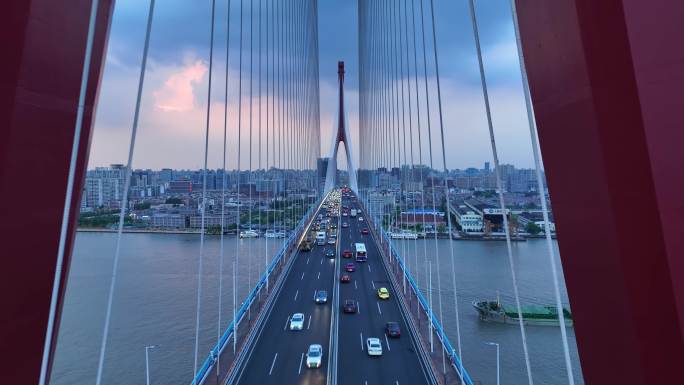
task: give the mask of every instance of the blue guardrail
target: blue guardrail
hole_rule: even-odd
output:
[[[276,265],[280,262],[291,245],[296,241],[312,213],[320,204],[320,199],[316,204],[312,205],[294,230],[285,242],[283,246],[264,272],[257,283],[247,296],[243,304],[238,311],[235,318],[228,326],[215,346],[210,351],[208,356],[205,360],[190,385],[201,385],[206,379],[217,360],[219,356],[225,348],[235,328],[235,322],[241,320],[254,300],[260,288],[265,285],[267,278],[274,269]]]

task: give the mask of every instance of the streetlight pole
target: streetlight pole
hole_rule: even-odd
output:
[[[485,342],[485,344],[492,346],[496,346],[496,363],[497,381],[497,385],[500,385],[500,346],[498,343],[492,342]]]
[[[149,352],[150,350],[158,347],[160,345],[147,345],[149,346],[145,346],[145,350],[146,370],[146,385],[150,385],[150,381],[149,364]]]

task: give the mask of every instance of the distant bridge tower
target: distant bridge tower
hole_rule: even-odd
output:
[[[346,113],[344,103],[344,61],[339,61],[338,66],[339,92],[338,117],[336,133],[333,135],[332,140],[324,191],[326,194],[336,186],[337,168],[337,160],[338,150],[341,142],[344,142],[345,153],[347,160],[347,167],[349,175],[350,188],[357,193],[358,189],[356,170],[353,161],[351,146],[351,139],[349,133],[346,117]]]

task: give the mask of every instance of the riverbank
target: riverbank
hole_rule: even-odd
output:
[[[147,233],[170,234],[200,234],[201,232],[197,230],[186,231],[180,230],[174,230],[152,229],[137,229],[125,228],[121,231],[124,233]],[[119,231],[117,229],[101,228],[77,228],[77,232],[82,232],[105,233],[115,233]]]

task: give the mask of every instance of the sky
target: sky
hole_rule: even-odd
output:
[[[203,166],[209,66],[210,1],[163,0],[157,2],[153,23],[148,61],[142,98],[140,119],[133,161],[133,168],[173,168],[199,169]],[[481,167],[492,155],[467,0],[435,0],[438,57],[443,100],[446,159],[448,168]],[[137,0],[118,0],[115,7],[99,99],[89,161],[90,167],[126,162],[142,53],[148,3]],[[486,73],[489,89],[494,129],[501,163],[510,163],[520,167],[532,167],[533,160],[522,89],[509,0],[478,0],[476,7]],[[349,0],[319,0],[318,18],[321,125],[321,152],[324,156],[329,152],[337,100],[337,61],[345,61],[346,71],[345,93],[353,151],[359,151],[358,115],[358,43],[357,2]],[[210,168],[220,168],[222,163],[223,87],[225,76],[226,17],[217,17],[216,40],[212,93],[208,160]],[[230,27],[231,39],[229,66],[229,116],[236,115],[237,48],[239,0],[232,0]],[[237,143],[230,139],[227,148],[228,168],[235,168],[237,161]],[[216,15],[226,15],[226,1],[218,0]],[[266,164],[266,158],[254,160],[253,167]],[[344,169],[344,159],[340,157],[337,164]],[[359,153],[355,153],[355,162],[358,166]],[[431,71],[430,82],[435,80]]]

